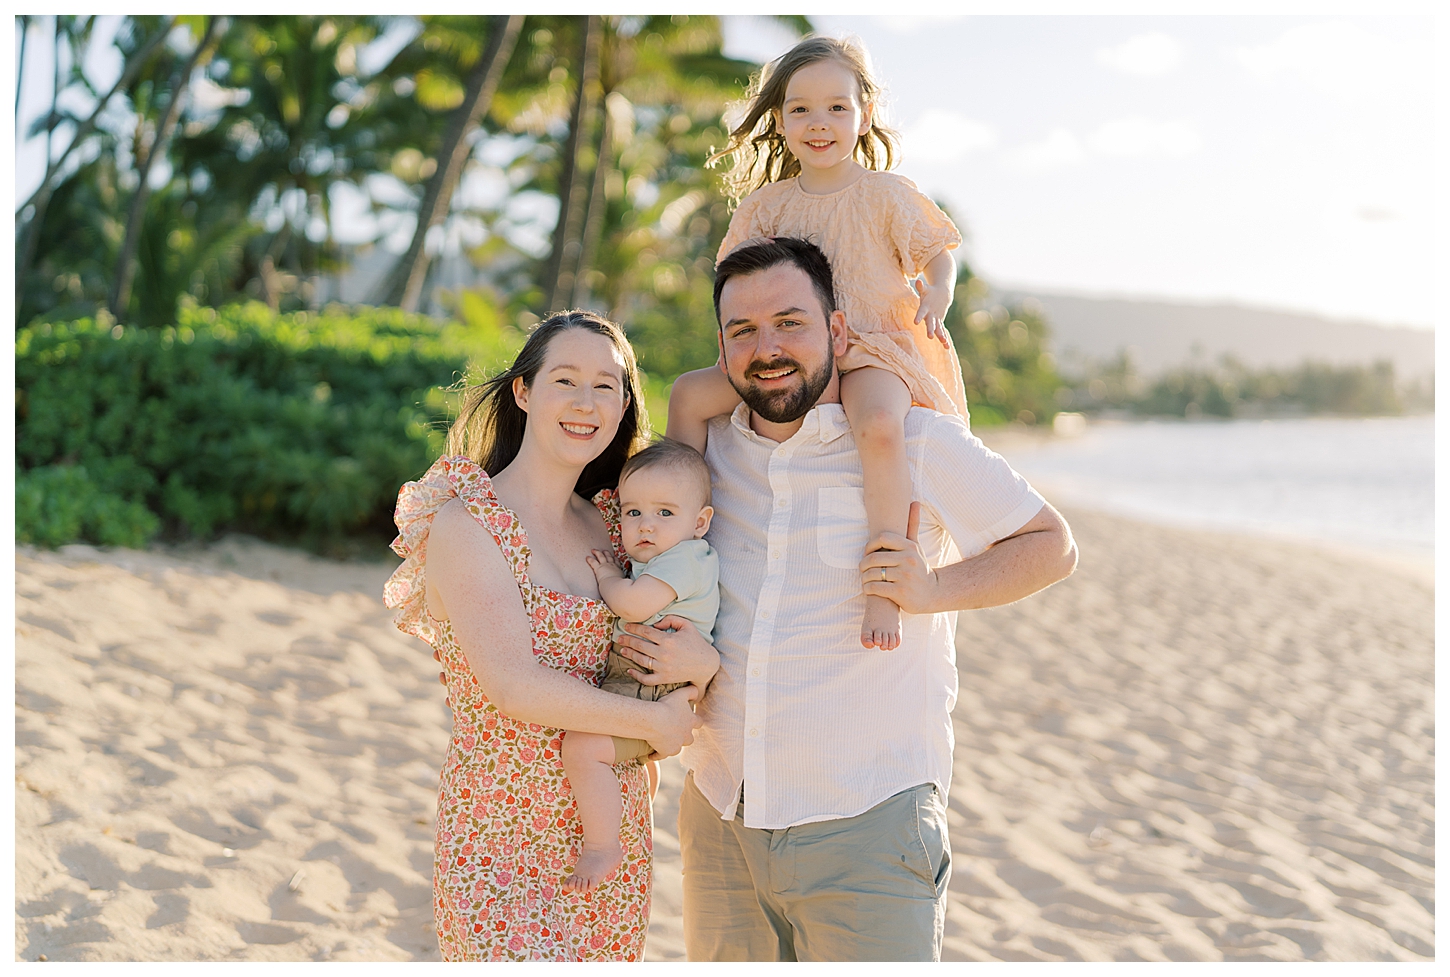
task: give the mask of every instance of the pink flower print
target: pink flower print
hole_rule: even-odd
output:
[[[475,818],[481,819],[487,816],[487,806],[481,802],[473,807],[472,813]]]
[[[470,843],[466,843],[461,849],[461,853],[466,856],[472,854],[474,850],[474,846]]]
[[[555,889],[551,886],[546,885],[541,887],[541,894],[544,900],[553,900],[555,893]]]
[[[549,819],[546,817],[535,817],[532,822],[532,826],[536,831],[541,832],[545,831],[548,827]]]
[[[589,944],[591,948],[596,950],[601,949],[607,944],[607,936],[597,933],[590,938]]]
[[[522,935],[516,935],[511,937],[508,943],[509,949],[514,952],[519,952],[523,950],[524,946],[524,941]]]
[[[495,876],[497,883],[502,886],[508,885],[513,877],[512,873],[505,871],[499,871]]]
[[[472,752],[476,745],[476,739],[474,735],[470,734],[463,737],[460,742],[462,749],[466,752]]]
[[[528,747],[524,747],[519,752],[520,757],[525,763],[530,763],[535,759],[537,755],[534,749]]]

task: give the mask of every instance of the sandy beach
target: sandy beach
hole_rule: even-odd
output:
[[[955,858],[943,958],[953,960],[1429,960],[1434,954],[1433,587],[1423,569],[1297,544],[1160,528],[1088,512],[1068,512],[1083,554],[1075,577],[1026,603],[960,616],[956,764],[949,809]],[[379,596],[390,564],[338,564],[238,537],[204,548],[103,551],[84,546],[16,552],[16,956],[21,960],[437,960],[430,905],[433,803],[449,720],[427,647],[395,630]],[[656,883],[647,958],[684,959],[675,807],[682,771],[670,761],[655,807]]]

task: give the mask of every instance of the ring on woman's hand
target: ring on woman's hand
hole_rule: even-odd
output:
[[[886,568],[880,568],[881,576],[881,582],[888,582],[887,577],[887,573]]]

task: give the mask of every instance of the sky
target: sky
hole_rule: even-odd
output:
[[[967,236],[966,259],[986,280],[1002,286],[1259,305],[1429,328],[1435,320],[1435,49],[1429,17],[1291,16],[1065,16],[859,17],[815,15],[812,22],[825,34],[854,34],[863,42],[886,89],[888,121],[904,134],[901,172],[950,209]],[[772,59],[792,43],[787,33],[763,17],[727,17],[727,49],[738,56]]]
[[[976,272],[1000,287],[1246,304],[1422,327],[1435,322],[1435,46],[1428,16],[924,16],[870,17],[814,14],[812,20],[821,32],[859,36],[887,90],[886,117],[904,136],[901,172],[950,209],[968,239],[963,254]],[[788,48],[792,36],[765,16],[730,16],[725,19],[728,52],[766,61]],[[28,54],[21,121],[44,111],[49,69],[43,39]],[[16,199],[24,199],[40,178],[43,139],[16,145]],[[112,47],[86,68],[93,78],[115,77],[121,65]]]

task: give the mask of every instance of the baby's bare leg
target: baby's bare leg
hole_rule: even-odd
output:
[[[565,890],[588,890],[599,884],[622,863],[622,850],[619,831],[622,815],[620,784],[612,768],[615,758],[614,742],[608,735],[569,731],[564,734],[561,751],[563,764],[574,794],[583,828],[583,850],[570,875],[562,883]]]
[[[711,418],[732,412],[741,399],[718,366],[683,373],[676,379],[671,389],[666,436],[688,444],[703,453],[706,447],[708,422]]]
[[[841,378],[841,399],[862,461],[865,508],[870,539],[885,531],[904,535],[911,502],[911,478],[906,454],[904,422],[912,400],[903,380],[883,369],[868,367],[850,371]],[[867,596],[860,637],[862,646],[893,650],[901,643],[900,609],[891,601],[881,596]]]

